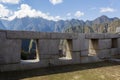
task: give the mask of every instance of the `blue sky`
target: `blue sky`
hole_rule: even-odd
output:
[[[27,16],[32,17],[41,17],[50,20],[55,20],[55,21],[63,19],[63,20],[75,18],[75,19],[86,20],[92,20],[102,15],[105,15],[109,17],[119,17],[120,19],[120,4],[119,6],[120,0],[0,0],[0,18],[5,19],[11,20],[17,17],[18,18],[22,18]]]

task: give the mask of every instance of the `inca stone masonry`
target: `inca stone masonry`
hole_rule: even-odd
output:
[[[112,57],[120,55],[120,34],[95,34],[97,33],[91,34],[87,34],[69,33],[49,33],[41,32],[23,31],[12,31],[0,30],[0,71],[6,71],[21,70],[37,68],[41,68],[45,67],[56,66],[66,65],[73,64],[90,63],[104,61],[105,59],[112,58]],[[36,53],[36,58],[31,60],[22,60],[21,57],[21,52],[22,40],[24,39],[33,39],[37,41],[36,46],[37,44]],[[66,40],[66,45],[65,49],[63,48],[62,47],[63,51],[61,51],[60,50],[60,44],[61,40]],[[60,56],[60,52],[61,53],[64,51],[65,53],[65,55],[64,56]]]

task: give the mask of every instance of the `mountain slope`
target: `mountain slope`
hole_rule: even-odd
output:
[[[104,15],[102,16],[101,16],[92,21],[87,20],[83,26],[82,27],[80,26],[75,26],[70,28],[65,31],[68,32],[72,32],[87,33],[112,33],[110,32],[115,33],[118,26],[119,28],[120,26],[120,19],[115,17],[113,18],[108,18],[108,17]]]
[[[68,20],[52,21],[44,19],[39,17],[40,18],[34,18],[26,17],[19,19],[20,18],[15,18],[15,19],[11,21],[5,20],[0,20],[1,21],[0,24],[0,29],[15,30],[33,31],[48,32],[71,32],[86,33],[99,33],[114,32],[116,31],[117,27],[120,27],[120,23],[119,21],[120,19],[115,17],[114,18],[110,18],[104,15],[102,16],[101,16],[97,18],[92,21],[87,20],[87,21],[80,20],[74,19]]]
[[[6,29],[4,25],[3,25],[1,21],[0,22],[0,29]]]

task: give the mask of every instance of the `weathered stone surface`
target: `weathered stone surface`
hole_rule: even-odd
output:
[[[84,51],[81,51],[80,54],[81,57],[86,56],[88,56],[89,52],[88,50]]]
[[[51,37],[51,33],[41,32],[39,34],[40,39],[50,39]]]
[[[110,49],[112,45],[111,43],[111,39],[101,39],[100,41],[99,39],[98,47],[99,45],[99,49]]]
[[[104,60],[100,59],[97,55],[95,56],[89,56],[89,61],[91,61],[91,63],[94,62],[99,62]]]
[[[59,50],[60,40],[50,40],[50,43],[48,47],[49,47],[49,50],[50,54],[58,54],[59,52]]]
[[[119,38],[120,36],[120,34],[115,34],[105,33],[104,36],[105,34],[105,39],[115,38]]]
[[[120,55],[120,48],[118,48],[118,55]]]
[[[54,66],[65,65],[74,64],[72,60],[66,59],[67,60],[58,59],[56,60],[50,60],[50,65],[48,66]]]
[[[0,32],[6,32],[6,30],[0,30]]]
[[[91,34],[86,34],[85,37],[87,39],[104,39],[104,34],[101,34],[93,33]]]
[[[112,45],[111,40],[112,39],[93,39],[89,40],[89,49],[97,49],[95,50],[104,49],[110,49]]]
[[[119,48],[114,48],[110,49],[110,55],[113,56],[118,55],[120,53],[118,49]]]
[[[58,54],[59,52],[59,42],[61,41],[57,40],[51,40],[47,39],[49,40],[45,39],[41,39],[41,41],[40,39],[38,43],[39,45],[39,51],[40,55],[51,54]]]
[[[111,57],[110,54],[110,49],[106,49],[104,50],[97,50],[96,53],[97,51],[97,56],[102,59],[103,58],[110,58]]]
[[[103,61],[96,56],[89,56],[87,57],[81,57],[81,63],[89,63],[98,62]]]
[[[103,58],[107,58],[111,57],[110,54],[110,49],[103,49],[101,50],[93,50],[89,51],[89,56],[96,56],[101,59]]]
[[[118,48],[120,48],[120,38],[118,38]]]
[[[39,32],[25,31],[7,31],[7,38],[11,38],[15,39],[13,38],[18,39],[39,39],[40,37],[40,33]]]
[[[73,41],[73,51],[79,51],[84,50],[88,50],[89,46],[88,47],[89,43],[89,40],[87,39],[85,39],[85,34],[78,34],[78,38],[74,40]]]
[[[0,39],[0,56],[1,56],[0,60],[0,64],[5,64],[12,63],[16,63],[20,62],[20,58],[21,48],[21,40],[14,40],[4,39]]]
[[[6,39],[6,32],[0,32],[0,40]]]
[[[119,38],[120,36],[120,34],[116,34],[104,33],[100,34],[94,33],[90,34],[86,34],[86,38],[89,39],[106,39],[115,38]]]
[[[88,63],[102,61],[104,57],[105,58],[109,58],[115,55],[120,55],[120,39],[118,34],[82,34],[64,33],[45,33],[41,32],[21,31],[1,31],[0,29],[0,71],[18,70],[29,69],[44,67],[55,66],[62,65],[75,64],[84,63]],[[22,63],[20,59],[21,49],[21,39],[36,39],[38,42],[38,52],[40,60],[39,62],[31,63]],[[67,40],[65,47],[66,51],[67,52],[71,54],[68,54],[73,56],[69,58],[68,57],[68,55],[66,55],[67,57],[60,57],[59,53],[60,47],[60,40]],[[117,44],[117,46],[115,45]],[[117,40],[117,43],[116,42]]]
[[[49,55],[49,47],[50,41],[46,39],[42,39],[38,41],[38,43],[39,49],[38,47],[39,51],[39,54],[42,55],[44,53],[48,53]]]
[[[77,34],[75,33],[51,33],[51,38],[54,39],[77,39]]]
[[[40,60],[42,60],[49,59],[47,60],[54,59],[58,59],[59,57],[59,55],[55,54],[57,55],[53,54],[49,54],[51,55],[40,55]]]
[[[50,33],[40,32],[26,31],[6,31],[7,33],[7,38],[11,38],[20,39],[40,39],[38,38],[43,39],[76,39],[77,38],[77,34],[75,33]]]
[[[11,64],[1,65],[0,70],[0,72],[7,71],[11,71],[20,70],[24,70],[27,69],[25,70],[32,69],[46,67],[48,67],[48,62],[50,61],[46,60],[42,60],[42,61],[34,63],[21,63]]]
[[[72,55],[72,59],[73,63],[80,63],[80,52],[73,52]]]
[[[89,57],[88,56],[86,57],[80,57],[81,61],[80,59],[81,63],[88,63],[92,61],[89,61]]]

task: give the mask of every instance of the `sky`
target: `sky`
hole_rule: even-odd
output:
[[[75,19],[84,20],[92,20],[103,15],[105,15],[111,18],[112,17],[116,17],[120,18],[120,0],[0,0],[0,18],[3,19],[12,20],[16,18],[22,18],[27,16],[32,17],[41,17],[48,20],[52,20],[56,21],[61,20]]]

